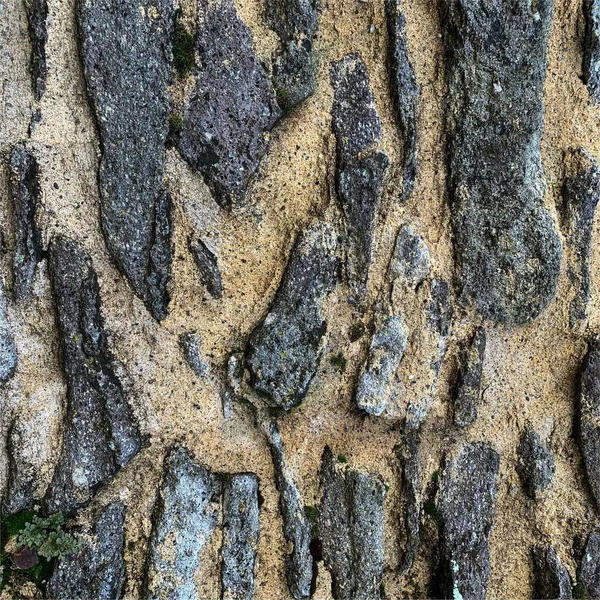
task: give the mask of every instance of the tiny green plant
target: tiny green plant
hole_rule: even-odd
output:
[[[175,25],[173,40],[173,64],[176,70],[181,77],[186,76],[191,70],[194,64],[194,38],[186,29],[182,23],[178,20]]]
[[[35,515],[24,526],[17,536],[17,546],[20,548],[29,548],[36,551],[40,555],[47,558],[63,558],[68,555],[76,552],[81,548],[82,542],[71,534],[64,531],[62,527],[64,523],[64,518],[63,514],[59,512],[45,518]]]

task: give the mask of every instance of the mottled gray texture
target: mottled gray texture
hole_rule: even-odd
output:
[[[285,462],[283,445],[276,422],[268,420],[262,423],[262,427],[266,434],[269,444],[274,467],[274,473],[276,486],[279,492],[279,505],[283,521],[283,531],[285,540],[291,545],[291,553],[286,556],[286,575],[289,591],[295,600],[309,599],[313,572],[313,559],[310,551],[311,535],[311,524],[305,512],[301,496],[292,474]]]
[[[562,203],[559,207],[565,237],[571,251],[568,258],[567,273],[574,287],[574,296],[570,304],[569,320],[570,328],[585,327],[589,311],[591,246],[594,217],[600,194],[600,168],[593,156],[584,149],[580,148],[566,153],[566,176],[562,190]]]
[[[222,600],[251,600],[254,592],[254,571],[259,535],[258,479],[256,475],[249,473],[238,474],[225,476],[223,486],[223,534],[222,557]]]
[[[470,600],[485,600],[490,567],[489,535],[494,521],[497,486],[500,458],[496,451],[484,443],[474,443],[463,446],[457,458],[447,465],[441,478],[440,501],[440,512],[442,528],[442,590],[445,598],[462,598]]]
[[[203,378],[207,376],[209,370],[209,366],[208,362],[204,361],[202,357],[201,346],[201,340],[200,336],[192,332],[184,332],[179,337],[179,343],[184,355],[186,361],[192,370],[199,378]]]
[[[193,576],[200,564],[200,554],[204,546],[209,542],[218,523],[221,486],[218,477],[192,461],[184,448],[172,448],[165,461],[164,475],[153,517],[153,526],[148,549],[144,586],[144,597],[148,600],[187,600],[198,597]]]
[[[24,5],[26,10],[31,48],[31,61],[30,66],[34,98],[39,101],[45,92],[47,72],[46,55],[46,45],[48,37],[47,30],[47,23],[48,11],[47,0],[24,0]]]
[[[593,102],[597,104],[600,100],[600,0],[583,0],[583,11],[585,19],[585,31],[583,61],[583,79],[586,84]]]
[[[242,202],[247,187],[269,145],[269,132],[282,114],[266,70],[254,51],[251,32],[238,15],[233,0],[199,0],[201,17],[196,37],[196,50],[200,64],[195,86],[185,105],[179,148],[185,159],[201,173],[219,205],[225,207]]]
[[[5,383],[12,378],[16,370],[18,358],[13,335],[10,325],[7,319],[6,308],[6,300],[4,287],[0,281],[0,383]]]
[[[392,315],[382,321],[371,341],[367,360],[363,366],[355,394],[355,401],[357,406],[369,414],[376,416],[381,415],[389,402],[393,400],[398,391],[398,384],[395,380],[395,374],[404,355],[408,338],[408,329],[402,317],[397,315]]]
[[[217,261],[217,257],[213,254],[202,240],[195,238],[188,238],[188,245],[200,274],[200,280],[214,299],[221,299],[223,292],[223,288],[221,276]]]
[[[553,547],[547,547],[536,546],[532,548],[533,565],[534,585],[533,598],[543,600],[547,599],[556,600],[570,600],[573,598],[572,593],[572,585],[570,576],[567,570],[562,564]]]
[[[337,143],[336,174],[337,193],[345,215],[347,234],[347,247],[346,274],[356,301],[360,302],[364,299],[369,271],[372,259],[373,236],[379,209],[381,192],[388,163],[387,154],[374,148],[382,136],[381,123],[370,87],[366,66],[358,54],[350,54],[332,64],[330,74],[334,95],[332,110],[333,128]]]
[[[165,144],[171,107],[168,91],[171,76],[170,63],[174,8],[171,0],[78,0],[76,9],[80,35],[80,45],[88,93],[93,105],[99,131],[102,155],[99,173],[102,225],[110,254],[155,318],[160,320],[166,317],[169,298],[166,287],[170,274],[171,253],[170,242],[170,198],[162,188],[165,163]]]
[[[576,417],[577,422],[576,431],[577,438],[583,458],[588,483],[597,507],[600,509],[600,342],[594,338],[588,342],[588,351],[583,363],[579,383],[578,403]]]
[[[17,145],[13,150],[10,163],[11,174],[10,179],[13,204],[15,239],[15,251],[13,261],[13,297],[18,301],[28,297],[31,293],[36,267],[39,262],[42,248],[40,236],[36,223],[36,214],[41,202],[41,194],[38,165],[35,157],[31,151],[21,145]]]
[[[273,69],[273,81],[279,105],[284,111],[292,109],[314,93],[316,86],[316,59],[313,48],[313,40],[317,27],[317,0],[265,0],[265,12],[266,22],[280,38],[280,45],[272,55]]]
[[[405,225],[401,227],[397,236],[393,253],[388,270],[390,278],[394,280],[400,277],[410,288],[414,289],[423,281],[429,272],[430,264],[430,252],[420,236],[413,232],[410,226]]]
[[[7,433],[7,444],[8,470],[6,486],[1,511],[3,515],[10,515],[33,506],[35,489],[38,482],[37,472],[28,461],[24,461],[19,450],[22,444],[27,443],[27,435],[26,426],[21,419],[16,418],[11,424]]]
[[[420,468],[419,458],[420,452],[420,430],[411,427],[409,423],[405,430],[405,442],[402,446],[400,456],[402,471],[402,492],[404,509],[405,539],[403,545],[403,550],[400,568],[401,572],[407,572],[413,565],[420,541],[420,511],[419,490]]]
[[[600,597],[600,534],[597,530],[589,534],[585,548],[578,570],[578,579],[584,584],[587,597],[596,600]]]
[[[529,322],[536,318],[554,297],[559,274],[562,248],[553,220],[543,203],[544,193],[540,148],[543,119],[543,91],[547,62],[547,41],[553,8],[553,0],[540,0],[532,7],[530,3],[495,0],[476,4],[468,0],[444,0],[441,4],[448,88],[447,123],[448,130],[449,174],[448,179],[459,287],[463,301],[473,303],[483,316],[497,322],[520,324]]]
[[[518,461],[516,469],[522,482],[526,492],[531,499],[538,499],[542,498],[552,482],[554,475],[556,466],[554,457],[548,446],[542,442],[536,431],[532,428],[528,426],[522,433],[519,445],[517,449]]]
[[[327,446],[323,455],[320,476],[322,495],[319,511],[319,529],[322,543],[324,563],[332,577],[332,593],[334,598],[344,600],[374,600],[379,598],[382,579],[384,554],[383,541],[383,508],[386,490],[383,482],[377,477],[361,473],[351,469],[343,469]]]
[[[111,479],[141,448],[141,438],[123,387],[115,370],[116,364],[108,346],[101,313],[98,281],[89,258],[75,242],[58,236],[51,243],[49,249],[49,272],[53,296],[56,306],[61,345],[61,359],[67,385],[67,400],[64,419],[62,450],[43,504],[48,512],[70,512],[90,500],[98,487]]]
[[[316,222],[299,236],[293,249],[280,286],[266,316],[251,334],[247,348],[246,361],[251,373],[253,388],[265,396],[267,404],[272,407],[287,410],[298,404],[304,398],[321,359],[323,340],[327,327],[322,311],[324,302],[335,284],[337,275],[336,236],[332,227],[322,222]]]
[[[403,175],[403,187],[400,197],[405,202],[412,192],[416,178],[417,166],[417,125],[420,90],[417,84],[413,68],[409,58],[405,30],[405,18],[401,8],[401,0],[385,0],[385,8],[389,41],[389,57],[391,72],[391,87],[395,105],[397,117],[402,137],[403,157],[402,171]]]
[[[91,541],[86,543],[78,552],[59,561],[56,566],[48,582],[47,593],[54,600],[119,600],[123,597],[125,574],[123,561],[125,508],[120,502],[113,502],[104,508],[90,532]]]
[[[482,369],[486,345],[486,330],[481,326],[461,349],[458,377],[454,398],[454,424],[459,427],[466,427],[473,424],[477,417],[477,409],[480,402]]]

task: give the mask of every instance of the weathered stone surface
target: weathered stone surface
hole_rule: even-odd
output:
[[[31,45],[31,63],[30,67],[32,80],[32,85],[35,99],[39,101],[45,92],[47,72],[46,55],[45,47],[48,38],[46,21],[48,14],[47,0],[24,0],[28,23],[29,34]]]
[[[401,195],[402,200],[406,201],[413,189],[416,177],[417,165],[416,151],[417,147],[417,125],[420,90],[409,58],[405,30],[405,18],[401,8],[401,0],[385,0],[385,8],[389,41],[389,54],[392,83],[392,93],[402,136],[403,152],[403,187]]]
[[[192,332],[183,332],[178,339],[183,352],[186,361],[192,370],[199,378],[203,378],[207,376],[210,368],[209,364],[203,360],[201,350],[201,337]]]
[[[405,225],[401,227],[397,236],[393,254],[388,269],[390,279],[395,280],[399,278],[410,288],[414,290],[425,278],[429,272],[430,264],[430,252],[420,236],[413,232],[410,226]]]
[[[166,458],[164,475],[153,518],[153,527],[148,550],[144,587],[145,598],[159,600],[166,598],[174,600],[182,600],[197,597],[193,573],[199,568],[201,550],[209,541],[218,523],[218,514],[220,501],[221,487],[218,477],[192,461],[184,448],[173,448]]]
[[[594,530],[588,537],[584,552],[578,570],[578,579],[582,582],[585,587],[586,597],[596,600],[600,597],[600,533]]]
[[[567,272],[574,288],[574,296],[571,302],[569,315],[571,328],[585,327],[589,310],[590,292],[590,277],[591,245],[594,216],[600,195],[600,168],[596,160],[584,149],[580,148],[568,153],[566,157],[566,176],[562,190],[562,204],[560,208],[565,236],[570,249]]]
[[[449,184],[455,251],[463,300],[474,303],[483,316],[498,322],[521,324],[534,320],[554,297],[559,274],[562,248],[554,223],[543,203],[543,185],[540,146],[543,118],[542,96],[547,63],[546,48],[554,0],[543,0],[532,7],[526,2],[508,4],[500,0],[480,4],[462,0],[443,0],[442,19],[445,40],[449,105],[447,113],[449,161]]]
[[[0,383],[5,383],[12,378],[16,370],[18,358],[13,335],[6,314],[6,300],[3,286],[0,282]]]
[[[203,175],[219,205],[226,207],[242,201],[247,187],[269,145],[269,133],[281,115],[273,87],[264,66],[255,54],[251,33],[238,15],[233,0],[201,0],[202,16],[196,36],[196,50],[200,66],[195,88],[188,99],[184,112],[179,148],[185,159]]]
[[[337,142],[336,177],[337,193],[345,214],[348,240],[347,277],[356,299],[360,301],[364,296],[372,255],[373,236],[384,178],[388,164],[388,156],[383,152],[374,148],[381,138],[382,132],[381,123],[370,87],[368,74],[365,64],[357,54],[350,54],[332,64],[330,74],[334,95],[332,111],[333,129]]]
[[[334,598],[349,600],[371,600],[379,598],[383,571],[383,506],[386,492],[383,482],[377,477],[361,473],[351,469],[343,470],[327,446],[323,455],[320,475],[322,492],[322,497],[319,509],[319,529],[323,546],[323,558],[326,566],[332,577],[332,593]]]
[[[316,86],[316,61],[313,48],[313,38],[317,28],[318,13],[316,0],[265,0],[266,23],[277,33],[280,39],[280,47],[273,53],[273,81],[279,105],[284,111],[292,109],[314,93]]]
[[[101,312],[98,282],[89,257],[72,241],[58,236],[51,242],[49,250],[49,271],[61,340],[61,356],[68,392],[65,410],[62,450],[45,498],[45,508],[51,513],[60,511],[69,512],[89,501],[99,486],[108,481],[141,449],[141,438],[123,387],[115,370],[116,364],[107,344]]]
[[[48,582],[48,596],[56,600],[88,600],[92,598],[100,600],[118,600],[122,598],[125,576],[123,560],[125,508],[120,502],[113,502],[104,508],[89,534],[91,538],[80,551],[59,561],[56,566]]]
[[[500,458],[496,451],[484,443],[466,444],[461,450],[459,456],[446,467],[441,479],[440,502],[440,512],[442,523],[442,555],[444,570],[442,577],[442,589],[445,598],[463,598],[471,600],[484,600],[490,571],[489,535],[494,522],[497,487],[496,481],[499,469]]]
[[[552,482],[556,467],[554,458],[548,446],[542,442],[536,431],[532,427],[527,427],[522,433],[519,445],[517,450],[518,458],[517,470],[527,494],[533,499],[538,499],[542,497]]]
[[[583,78],[588,88],[592,100],[595,104],[600,101],[600,2],[597,0],[584,0],[583,5],[583,11],[585,19],[585,33],[583,63]]]
[[[222,559],[222,599],[227,600],[249,600],[253,597],[254,589],[254,570],[259,533],[258,477],[250,472],[226,476],[223,485],[223,536]]]
[[[194,258],[195,263],[200,273],[200,279],[202,283],[207,289],[213,298],[218,299],[222,298],[223,288],[221,274],[217,262],[217,258],[200,239],[190,238],[187,243]]]
[[[246,361],[251,373],[253,388],[265,396],[269,406],[287,410],[298,404],[304,397],[321,359],[323,338],[326,332],[327,325],[322,313],[323,303],[335,284],[337,267],[335,231],[324,222],[317,222],[300,235],[293,249],[287,268],[273,302],[265,318],[254,330],[250,337],[247,350]]]
[[[309,599],[313,572],[313,559],[310,551],[311,535],[311,524],[305,512],[301,496],[292,474],[285,462],[283,445],[276,422],[268,420],[261,423],[269,442],[271,454],[274,466],[275,481],[279,494],[279,505],[283,520],[283,531],[285,539],[292,547],[291,553],[286,556],[286,575],[289,591],[295,600]]]
[[[588,352],[583,362],[579,385],[579,394],[577,412],[577,425],[576,430],[577,438],[581,451],[589,485],[596,504],[600,509],[600,375],[600,342],[596,339],[591,339],[588,344]]]
[[[170,103],[168,88],[171,76],[170,63],[174,8],[171,0],[77,0],[77,10],[82,58],[87,89],[96,114],[102,151],[99,176],[102,225],[110,254],[157,320],[167,315],[168,296],[166,285],[169,279],[171,257],[170,238],[170,197],[162,190]]]
[[[477,417],[477,408],[480,402],[482,369],[486,345],[486,330],[481,326],[462,349],[461,354],[457,385],[454,398],[454,424],[460,427],[466,427],[474,423]]]
[[[31,294],[35,270],[41,255],[41,242],[36,223],[36,214],[41,201],[41,193],[38,166],[35,156],[24,146],[18,145],[13,150],[10,163],[11,171],[11,186],[14,216],[15,240],[15,252],[13,262],[13,293],[15,300],[22,300]]]
[[[553,547],[547,547],[535,546],[532,551],[534,574],[534,588],[533,597],[537,599],[545,599],[570,600],[573,598],[572,593],[572,584],[568,571],[562,564]]]
[[[420,467],[419,461],[420,447],[420,431],[410,426],[405,427],[406,442],[401,452],[402,476],[402,492],[404,508],[404,517],[406,538],[403,545],[403,554],[400,568],[402,573],[408,571],[413,565],[420,541],[420,512],[419,489]]]
[[[405,351],[408,337],[408,330],[401,316],[393,315],[383,320],[372,339],[367,360],[362,370],[354,399],[358,407],[371,415],[378,416],[382,414],[388,403],[397,392],[394,382],[396,372]]]

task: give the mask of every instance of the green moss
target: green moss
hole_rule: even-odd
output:
[[[432,482],[437,486],[439,482],[439,471],[437,470],[433,472],[431,478]]]
[[[11,537],[15,536],[24,528],[26,524],[32,520],[35,515],[34,509],[26,509],[10,515],[3,517],[0,523],[0,547],[3,548],[6,543]]]
[[[347,364],[347,360],[346,359],[341,352],[336,355],[330,357],[330,361],[331,365],[337,368],[341,372],[345,372]]]
[[[173,39],[173,64],[178,74],[183,77],[190,72],[194,64],[194,39],[192,35],[188,33],[183,24],[178,20],[175,25]]]
[[[579,600],[583,600],[588,597],[586,587],[584,583],[581,580],[579,576],[577,576],[576,583],[573,589],[572,595],[574,599]]]
[[[348,463],[347,456],[343,454],[339,454],[337,458],[340,463]]]
[[[424,513],[428,516],[434,521],[438,527],[440,523],[440,517],[439,510],[435,502],[429,499],[424,505]]]
[[[169,119],[169,134],[173,136],[178,136],[181,132],[183,125],[183,120],[181,116],[176,113],[172,113]]]
[[[311,525],[311,539],[319,539],[318,513],[318,509],[314,506],[305,506],[304,508],[305,514],[308,520]]]

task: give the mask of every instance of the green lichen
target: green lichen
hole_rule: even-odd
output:
[[[178,74],[182,77],[186,76],[191,70],[194,64],[194,38],[186,29],[179,19],[175,25],[173,37],[173,64]]]

